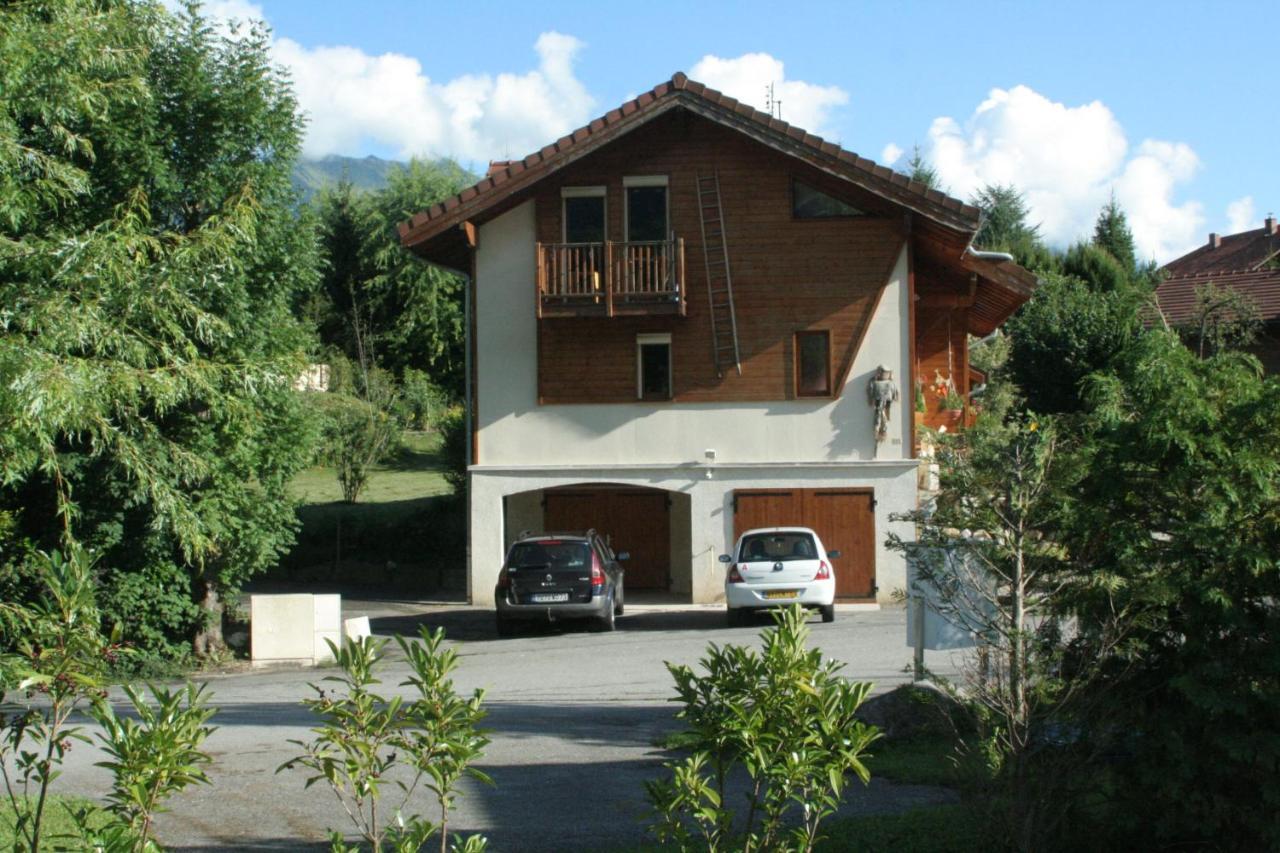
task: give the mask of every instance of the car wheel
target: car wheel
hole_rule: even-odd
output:
[[[615,615],[620,616],[624,614],[624,598],[625,588],[619,585],[617,593],[617,599],[615,609]]]
[[[499,616],[496,619],[496,629],[499,637],[513,637],[516,633],[516,629],[514,623]]]
[[[834,603],[830,604],[822,605],[820,607],[822,622],[827,623],[834,622],[835,616]]]
[[[610,599],[605,610],[604,615],[598,618],[595,626],[597,631],[604,632],[611,632],[615,630],[616,626],[616,610],[614,601],[614,597],[611,593]]]
[[[745,625],[747,620],[747,611],[741,609],[727,608],[727,622],[729,627],[739,627]]]

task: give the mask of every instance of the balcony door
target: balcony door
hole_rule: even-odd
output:
[[[667,176],[637,176],[624,178],[625,204],[626,257],[625,266],[627,278],[626,289],[631,295],[668,295],[674,288],[668,254],[668,242],[670,234]]]
[[[563,295],[592,295],[599,299],[605,279],[604,244],[606,237],[607,208],[605,187],[564,187],[562,191],[562,203],[563,243],[560,281],[557,283]]]

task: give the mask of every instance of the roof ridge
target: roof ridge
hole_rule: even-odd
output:
[[[671,77],[536,151],[495,168],[500,161],[492,161],[490,172],[470,186],[397,224],[399,235],[403,240],[414,230],[427,224],[479,195],[490,191],[554,156],[563,153],[594,134],[631,116],[670,93],[685,93],[749,119],[796,142],[862,171],[900,191],[904,191],[953,214],[977,216],[977,208],[864,157],[690,78],[683,71],[676,71]]]

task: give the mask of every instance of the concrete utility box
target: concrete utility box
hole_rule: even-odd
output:
[[[254,666],[287,664],[310,666],[333,661],[333,657],[325,641],[329,640],[336,644],[342,642],[341,595],[281,594],[280,595],[250,595],[251,660]]]

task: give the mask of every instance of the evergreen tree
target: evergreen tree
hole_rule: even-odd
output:
[[[1023,266],[1033,270],[1053,268],[1054,263],[1052,255],[1042,242],[1038,225],[1031,225],[1028,221],[1030,212],[1022,193],[1015,186],[987,184],[974,197],[971,202],[981,209],[983,216],[981,226],[974,239],[974,246],[984,250],[1009,252]]]
[[[1128,225],[1126,213],[1119,207],[1113,192],[1108,202],[1102,209],[1096,221],[1092,244],[1105,250],[1120,263],[1124,270],[1129,274],[1136,272],[1137,268],[1135,247],[1132,233]]]
[[[912,155],[907,164],[909,168],[908,176],[911,180],[922,184],[929,189],[939,189],[939,177],[937,171],[921,152],[919,145],[914,145]]]

